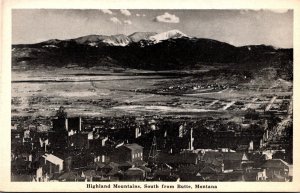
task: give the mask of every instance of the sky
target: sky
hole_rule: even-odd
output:
[[[12,11],[12,44],[18,44],[35,43],[52,39],[69,39],[91,34],[106,35],[124,34],[129,35],[135,32],[161,32],[176,29],[192,37],[216,39],[220,41],[229,43],[236,46],[253,45],[265,44],[283,48],[293,48],[293,10],[204,10],[200,9],[188,10],[171,10],[135,9],[127,10],[113,9],[109,10],[91,9],[16,9]]]

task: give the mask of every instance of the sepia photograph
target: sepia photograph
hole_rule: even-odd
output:
[[[293,170],[295,143],[293,120],[294,80],[294,8],[233,9],[171,8],[158,9],[150,8],[107,9],[101,8],[16,8],[10,10],[11,23],[10,62],[9,68],[10,74],[10,100],[9,132],[9,167],[10,183],[23,182],[27,184],[52,182],[74,184],[81,184],[86,190],[105,189],[138,189],[194,191],[216,189],[219,182],[237,182],[243,187],[243,183],[252,182],[271,184],[277,182],[284,186],[295,181],[297,170]]]

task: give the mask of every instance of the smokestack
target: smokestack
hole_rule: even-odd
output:
[[[83,118],[79,117],[79,131],[83,130],[82,129],[82,119]]]
[[[254,150],[253,140],[251,140],[249,144],[249,146],[248,151],[251,152]]]
[[[65,128],[67,132],[68,130],[68,120],[69,119],[65,118]]]
[[[191,128],[190,137],[190,150],[194,150],[193,141],[194,141],[193,134],[193,128]]]

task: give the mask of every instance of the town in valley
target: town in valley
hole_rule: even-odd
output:
[[[32,44],[12,44],[11,153],[11,181],[34,182],[87,182],[87,188],[98,187],[93,182],[105,182],[134,181],[150,183],[146,188],[152,188],[154,182],[198,182],[199,189],[201,182],[246,182],[250,181],[263,182],[293,182],[293,48],[279,48],[274,46],[260,45],[235,46],[224,42],[206,38],[195,37],[178,30],[172,30],[161,32],[137,32],[126,35],[91,35],[62,40],[54,39]],[[143,16],[135,10],[120,13],[115,10],[111,10],[126,17],[147,18],[151,11]],[[292,14],[291,11],[280,15],[269,11],[257,11],[262,14],[270,15],[277,18]],[[191,189],[196,187],[187,185],[170,185],[166,183],[165,188]],[[237,11],[219,12],[229,16],[242,13]],[[102,17],[109,17],[110,11],[103,11]],[[161,16],[150,22],[159,23]],[[127,20],[117,24],[125,25]],[[242,14],[253,14],[249,11]]]

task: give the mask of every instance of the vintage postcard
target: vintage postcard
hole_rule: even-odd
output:
[[[296,63],[299,59],[299,26],[300,2],[295,0],[281,1],[270,0],[257,2],[236,0],[222,1],[138,1],[128,0],[120,2],[99,0],[77,1],[64,0],[60,1],[34,0],[8,1],[2,2],[1,85],[1,174],[0,191],[153,191],[157,192],[170,191],[299,191],[299,164],[297,120],[297,83],[299,76]]]

